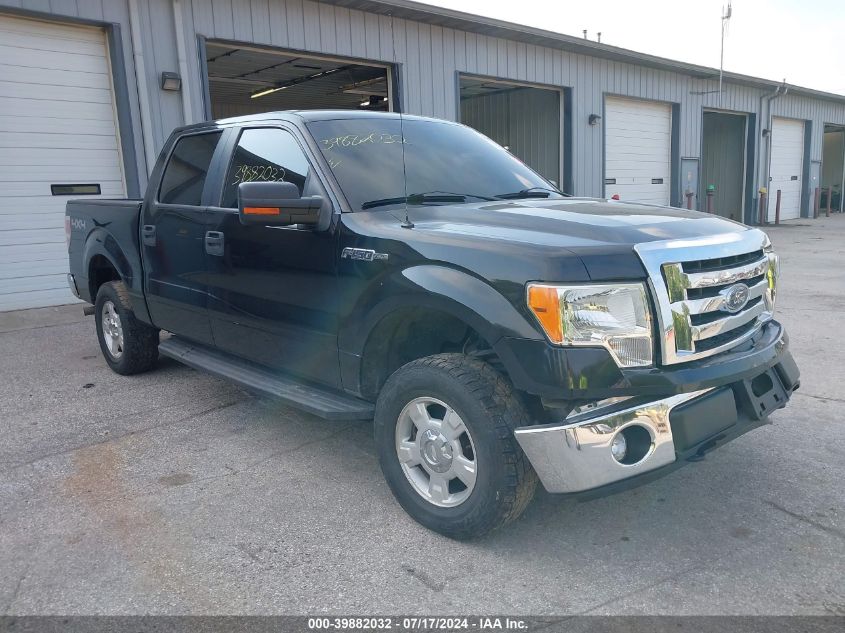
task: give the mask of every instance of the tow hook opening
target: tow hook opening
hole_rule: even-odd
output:
[[[757,397],[760,397],[769,392],[774,386],[771,378],[768,373],[763,373],[753,379],[751,385],[753,394]]]

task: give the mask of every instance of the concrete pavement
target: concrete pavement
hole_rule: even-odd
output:
[[[82,318],[80,306],[0,316],[0,614],[312,614],[316,613],[711,614],[845,614],[845,426],[842,421],[845,375],[840,322],[845,311],[845,215],[770,229],[784,268],[777,315],[788,327],[803,386],[773,422],[660,481],[634,491],[584,504],[540,493],[522,519],[478,542],[456,543],[424,529],[407,517],[391,496],[376,462],[369,423],[327,423],[252,396],[232,385],[163,359],[157,371],[130,378],[111,373],[101,358],[91,318]]]

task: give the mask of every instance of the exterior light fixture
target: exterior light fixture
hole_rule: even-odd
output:
[[[595,114],[590,114],[588,118],[588,123],[590,126],[594,126],[598,125],[601,120],[602,116]]]
[[[179,73],[166,71],[161,73],[161,89],[167,91],[180,91],[182,81]]]

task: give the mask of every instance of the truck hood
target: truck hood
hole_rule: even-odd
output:
[[[639,243],[661,240],[694,238],[748,230],[745,226],[713,215],[669,207],[593,199],[568,198],[551,200],[537,199],[502,202],[453,205],[409,207],[409,215],[417,230],[423,232],[443,232],[481,239],[515,241],[544,246],[556,246],[574,251],[621,246],[630,248]],[[394,216],[402,215],[394,211]]]
[[[647,275],[633,249],[636,244],[661,240],[698,238],[748,230],[746,226],[713,215],[673,208],[594,199],[568,198],[564,199],[534,199],[449,205],[411,206],[408,210],[414,229],[400,228],[405,209],[356,213],[346,217],[356,233],[402,242],[427,259],[449,262],[474,271],[487,279],[496,278],[494,272],[483,268],[495,267],[500,275],[507,259],[524,271],[525,279],[597,280],[642,279]]]

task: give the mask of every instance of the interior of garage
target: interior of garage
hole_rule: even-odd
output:
[[[700,205],[700,210],[710,212],[739,222],[743,221],[744,214],[745,188],[747,157],[747,135],[748,121],[746,115],[726,112],[705,111],[703,115],[702,144],[702,171]]]
[[[214,119],[280,110],[303,109],[346,109],[390,111],[393,94],[389,67],[363,64],[358,61],[304,55],[289,51],[241,46],[221,42],[207,41],[205,49],[211,115]]]
[[[561,181],[561,143],[562,99],[560,90],[522,85],[462,75],[459,80],[460,94],[460,121],[476,129],[506,148],[547,179],[559,185]]]
[[[820,201],[820,209],[828,209],[828,195],[830,198],[830,207],[832,211],[843,212],[843,192],[845,188],[845,127],[825,125],[824,131]]]

